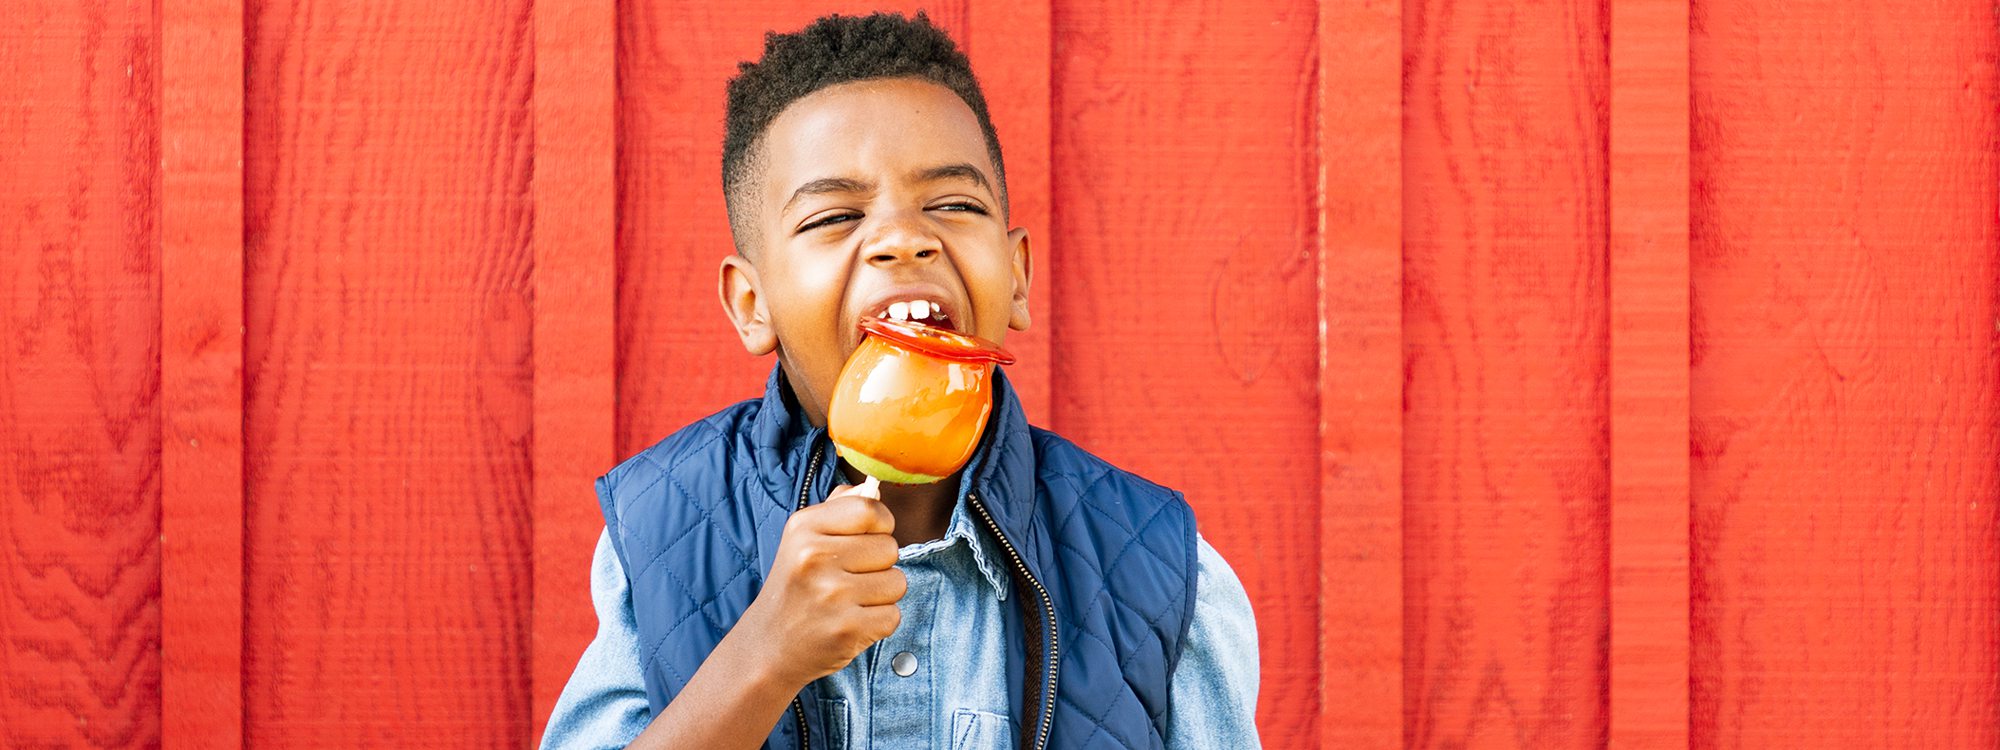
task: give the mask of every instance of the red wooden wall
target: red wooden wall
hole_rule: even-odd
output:
[[[961,39],[987,87],[1008,157],[1017,221],[1037,236],[1036,330],[1011,341],[1032,419],[1187,495],[1257,606],[1264,673],[1259,720],[1267,747],[1994,747],[2000,744],[2000,27],[1992,4],[1809,0],[1093,2],[951,0],[918,4]],[[761,385],[770,362],[743,356],[714,308],[712,267],[729,246],[717,179],[723,82],[769,30],[875,5],[657,0],[542,2],[0,0],[0,236],[0,747],[530,745],[594,624],[584,584],[598,519],[588,482],[620,458]]]

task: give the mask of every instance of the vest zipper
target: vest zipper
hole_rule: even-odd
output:
[[[972,507],[1005,552],[1016,573],[1028,582],[1038,596],[1041,606],[1046,643],[1044,686],[1040,692],[1033,750],[1045,750],[1048,741],[1060,658],[1059,635],[1051,598],[1046,589],[1025,565],[1016,549],[1002,533],[988,512],[983,502],[976,492],[967,494]]]
[[[1032,587],[1038,597],[1046,641],[1046,666],[1037,714],[1034,750],[1045,750],[1052,722],[1052,710],[1060,659],[1060,640],[1051,597],[1044,586],[1025,565],[1016,549],[1000,530],[976,492],[968,494],[968,500],[989,531],[1000,544],[1016,573]],[[795,512],[804,508],[809,500],[809,493],[824,456],[815,444],[795,506]],[[810,750],[809,733],[802,702],[796,695],[791,704],[798,730],[801,750]]]
[[[805,508],[809,499],[809,494],[823,459],[823,452],[817,449],[817,440],[810,441],[812,454],[803,477],[795,507],[795,512]],[[810,750],[809,730],[802,702],[796,695],[790,705],[795,717],[801,750]]]
[[[809,750],[810,744],[806,721],[801,700],[795,696],[792,702],[791,708],[795,715],[801,750]]]

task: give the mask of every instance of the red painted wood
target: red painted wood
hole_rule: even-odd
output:
[[[1322,136],[1314,120],[1316,12],[1311,2],[1269,1],[1175,7],[1146,3],[1054,4],[1054,244],[1063,249],[1049,267],[1058,319],[1052,344],[1055,421],[1072,440],[1121,466],[1184,492],[1196,509],[1202,530],[1242,578],[1257,610],[1262,672],[1259,719],[1267,747],[1304,747],[1318,743],[1320,577],[1319,340],[1317,171],[1305,154]]]
[[[1320,598],[1317,622],[1298,625],[1318,628],[1320,638],[1319,731],[1321,748],[1403,748],[1403,658],[1404,636],[1402,292],[1403,251],[1402,98],[1402,2],[1390,0],[1357,3],[1321,3],[1318,26],[1320,245],[1319,469],[1320,473]]]
[[[1030,330],[1010,333],[1004,344],[1019,360],[1005,370],[1033,425],[1051,426],[1050,394],[1051,342],[1054,325],[1053,285],[1048,270],[1061,250],[1051,232],[1050,150],[1051,146],[1050,79],[1052,32],[1049,0],[1006,2],[999,0],[974,0],[967,3],[968,22],[957,38],[970,58],[1003,147],[1011,225],[1028,228],[1033,266],[1029,303],[1031,320]]]
[[[161,325],[160,392],[163,405],[161,528],[162,625],[161,630],[163,745],[190,748],[234,748],[242,745],[243,455],[243,9],[241,0],[203,0],[174,4],[161,20],[162,111],[159,126],[163,147],[161,175]]]
[[[1267,747],[1995,747],[2000,739],[2000,231],[1996,9],[1773,0],[1614,3],[1260,2],[1202,7],[952,0],[927,7],[971,52],[1007,144],[1016,218],[1036,236],[1035,330],[1010,341],[1031,415],[1126,467],[1183,490],[1252,593],[1263,637],[1263,735]],[[771,29],[792,29],[831,9],[790,3],[289,3],[0,0],[0,106],[0,684],[0,747],[521,745],[533,741],[591,628],[584,566],[599,525],[589,478],[691,420],[758,392],[771,361],[742,355],[714,302],[714,264],[730,250],[717,175],[723,83]]]
[[[160,742],[160,334],[158,78],[160,67],[155,6],[146,2],[12,2],[0,7],[0,129],[0,382],[0,747],[140,747]]]
[[[532,15],[526,2],[366,2],[302,4],[257,1],[247,4],[245,372],[246,507],[245,738],[253,747],[518,746],[530,729],[531,466],[531,301]]]
[[[1454,3],[1431,0],[1406,5],[1405,257],[1404,320],[1406,371],[1405,459],[1406,731],[1410,747],[1595,748],[1606,740],[1607,535],[1606,90],[1605,6],[1597,3]]]
[[[719,305],[717,266],[733,250],[721,190],[720,159],[727,80],[736,73],[738,62],[760,58],[767,31],[794,31],[826,13],[862,14],[878,8],[859,1],[807,6],[785,0],[768,0],[720,5],[679,0],[634,0],[621,7],[619,60],[620,196],[618,295],[618,456],[632,455],[678,429],[736,401],[760,396],[775,359],[745,354]],[[957,39],[964,39],[964,1],[891,5],[881,8],[910,14],[921,8]]]
[[[594,478],[615,463],[615,406],[616,134],[616,4],[611,0],[535,3],[534,153],[533,466],[533,568],[531,737],[539,738],[557,699],[596,628],[588,587],[591,554],[603,524],[592,487]]]
[[[1685,748],[1688,744],[1688,604],[1689,446],[1688,359],[1689,349],[1688,202],[1688,0],[1645,0],[1611,4],[1610,101],[1610,472],[1612,494],[1610,553],[1610,746],[1614,748]]]
[[[1994,227],[2000,208],[1996,158],[2000,10],[1983,3],[1915,7],[1904,3],[1710,0],[1693,5],[1692,277],[1694,285],[1691,393],[1693,450],[1692,743],[1694,747],[1992,748],[2000,743],[2000,451],[2000,255]]]

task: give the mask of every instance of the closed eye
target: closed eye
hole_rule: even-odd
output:
[[[932,207],[936,210],[946,210],[970,212],[986,216],[989,212],[984,208],[977,204],[969,202],[953,202]]]
[[[796,232],[801,233],[859,218],[859,214],[847,213],[838,213],[810,222],[798,228]]]

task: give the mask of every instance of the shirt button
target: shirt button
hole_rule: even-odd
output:
[[[913,653],[906,651],[895,654],[892,658],[891,666],[894,673],[900,677],[909,677],[917,671],[918,665],[917,660]]]

